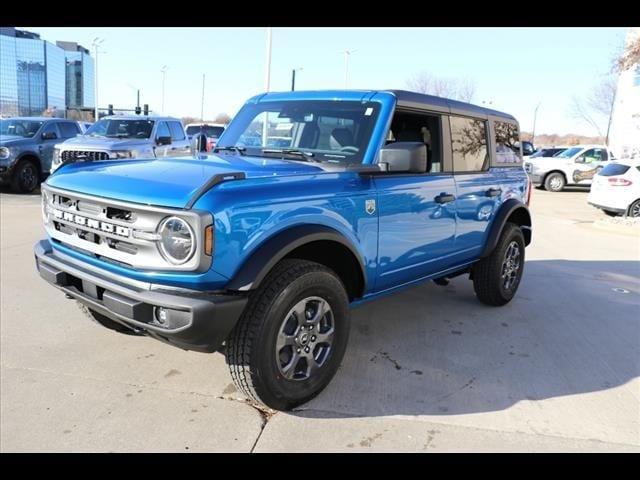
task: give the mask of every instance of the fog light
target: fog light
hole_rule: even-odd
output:
[[[168,310],[163,307],[156,307],[155,312],[155,316],[157,321],[162,325],[163,325],[167,322],[168,318]]]

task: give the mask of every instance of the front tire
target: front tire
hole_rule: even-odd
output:
[[[491,254],[478,262],[473,267],[473,286],[477,297],[482,303],[492,306],[501,306],[506,304],[514,297],[520,282],[523,272],[525,256],[525,245],[523,233],[519,226],[512,223],[506,223],[498,243]]]
[[[251,296],[241,318],[227,340],[226,349],[226,358],[232,378],[237,388],[250,398],[276,410],[288,410],[308,401],[322,391],[334,376],[344,355],[348,341],[350,322],[349,300],[343,284],[333,271],[318,263],[303,260],[287,259],[279,263]]]
[[[544,185],[546,190],[552,192],[559,192],[563,190],[566,184],[565,176],[560,173],[555,172],[548,175],[545,179]]]
[[[22,160],[17,166],[13,174],[11,185],[13,190],[18,193],[31,193],[39,186],[39,172],[35,163],[29,160]]]

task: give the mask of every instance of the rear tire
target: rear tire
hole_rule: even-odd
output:
[[[275,266],[256,291],[252,293],[242,316],[227,340],[226,359],[233,380],[238,389],[251,399],[277,410],[288,410],[313,398],[324,389],[334,376],[344,355],[349,337],[350,317],[347,293],[341,281],[333,271],[318,263],[303,260],[285,259]]]
[[[492,306],[501,306],[506,304],[514,297],[517,290],[523,273],[525,256],[525,246],[524,237],[521,229],[517,224],[507,223],[504,228],[498,243],[491,254],[478,262],[473,267],[473,286],[477,297],[482,303]]]
[[[562,191],[566,184],[565,178],[563,174],[556,172],[547,175],[544,182],[544,186],[547,191],[554,192],[558,192]]]
[[[11,186],[14,191],[18,193],[31,193],[37,188],[40,182],[39,171],[34,162],[30,160],[21,160],[16,167],[11,180]]]
[[[636,218],[640,218],[640,199],[632,203],[627,213],[629,217]]]

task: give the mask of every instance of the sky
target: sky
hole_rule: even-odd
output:
[[[271,91],[286,91],[291,89],[291,69],[303,68],[296,75],[296,90],[336,89],[345,87],[344,49],[351,50],[349,65],[349,89],[406,89],[408,79],[424,71],[439,77],[467,79],[475,84],[474,103],[510,113],[518,119],[522,130],[531,131],[537,105],[536,133],[597,135],[593,128],[572,117],[569,107],[573,96],[584,97],[610,73],[613,60],[623,47],[626,28],[330,28],[297,28],[277,27],[272,29]],[[165,114],[180,117],[200,117],[204,73],[204,117],[210,119],[222,111],[233,116],[248,98],[265,91],[266,28],[119,28],[61,28],[17,27],[38,33],[47,41],[74,41],[90,49],[94,37],[103,38],[98,59],[98,98],[100,107],[134,108],[136,99],[135,87],[141,90],[141,104],[148,103],[153,111],[160,112],[162,100],[162,67],[166,65]]]

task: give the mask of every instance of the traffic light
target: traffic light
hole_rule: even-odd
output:
[[[141,113],[141,108],[140,106],[136,106],[135,109],[135,113],[136,115],[140,115]]]
[[[113,109],[113,105],[111,104],[109,104],[108,107],[108,115],[110,116],[114,115]]]
[[[144,115],[147,116],[149,115],[149,106],[148,104],[144,104]]]

